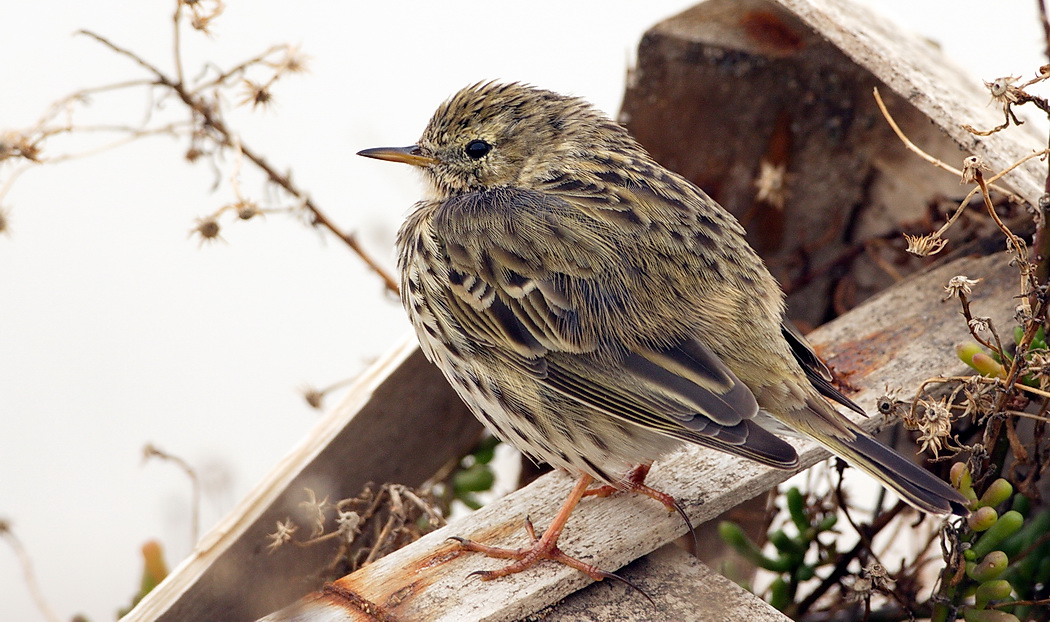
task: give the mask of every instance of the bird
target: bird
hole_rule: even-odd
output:
[[[497,570],[477,573],[485,580],[520,572],[546,559],[560,561],[599,579],[614,576],[567,555],[556,546],[567,518],[583,496],[626,490],[647,494],[674,509],[675,499],[644,484],[651,463],[688,442],[782,469],[796,469],[799,455],[779,434],[808,436],[897,493],[906,502],[925,513],[967,515],[967,500],[948,484],[874,439],[832,406],[831,400],[863,415],[864,411],[834,386],[830,373],[804,338],[786,322],[784,292],[751,246],[740,223],[695,184],[658,164],[627,130],[586,101],[517,82],[484,81],[461,89],[437,108],[416,145],[362,150],[360,156],[410,164],[422,172],[427,195],[408,212],[396,239],[401,299],[427,358],[437,366],[469,408],[493,434],[532,458],[577,476],[576,485],[541,538],[526,521],[531,545],[508,550],[457,537],[462,548],[514,561]]]

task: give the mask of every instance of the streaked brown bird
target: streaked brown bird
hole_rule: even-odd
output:
[[[519,84],[488,82],[464,88],[438,108],[418,143],[410,147],[367,149],[359,155],[416,165],[429,185],[428,198],[415,205],[397,235],[403,299],[426,356],[437,365],[472,411],[495,435],[532,457],[580,476],[573,492],[544,535],[522,550],[505,550],[463,540],[465,548],[517,560],[501,570],[481,574],[485,579],[517,572],[545,558],[557,559],[601,579],[609,575],[563,554],[555,545],[567,517],[593,480],[650,495],[670,506],[674,500],[642,483],[650,463],[687,441],[788,470],[799,465],[795,449],[770,431],[805,434],[880,481],[916,508],[933,514],[967,514],[966,499],[949,485],[873,439],[834,409],[825,397],[864,413],[830,383],[828,371],[802,337],[784,324],[784,295],[732,216],[688,180],[662,167],[619,125],[582,100]]]

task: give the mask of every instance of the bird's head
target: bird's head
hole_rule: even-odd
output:
[[[408,163],[421,168],[439,199],[456,194],[504,186],[529,188],[536,182],[548,179],[588,154],[602,149],[602,142],[625,141],[619,148],[635,144],[625,131],[583,100],[520,84],[487,82],[473,85],[458,92],[437,109],[418,143],[409,147],[368,149],[358,153],[363,156]]]

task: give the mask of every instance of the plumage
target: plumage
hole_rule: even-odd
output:
[[[397,236],[403,300],[427,355],[443,372],[478,417],[497,435],[537,459],[614,484],[633,465],[650,463],[683,442],[692,442],[782,468],[795,468],[799,460],[792,447],[762,426],[787,429],[810,436],[890,486],[911,504],[927,512],[966,514],[964,497],[945,483],[872,439],[832,407],[825,397],[863,413],[831,384],[829,372],[802,337],[784,323],[784,295],[758,256],[745,242],[741,225],[694,184],[657,164],[624,129],[581,100],[517,84],[480,83],[459,91],[436,111],[418,144],[408,148],[367,150],[361,154],[418,165],[429,187],[428,198],[415,205]]]

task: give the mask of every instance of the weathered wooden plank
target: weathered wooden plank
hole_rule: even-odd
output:
[[[941,54],[935,46],[908,33],[866,8],[844,0],[773,0],[799,18],[921,111],[936,125],[969,153],[980,155],[993,170],[1004,169],[1021,157],[1045,148],[1045,139],[1027,125],[979,138],[962,128],[963,123],[982,129],[991,129],[1004,121],[1000,106],[990,106],[988,91],[981,87],[978,78],[991,80],[1001,76],[969,76]],[[1033,159],[1003,181],[1034,206],[1044,191],[1045,165]],[[1038,67],[1027,68],[1033,77]]]
[[[608,581],[593,584],[571,595],[553,607],[524,618],[521,622],[752,622],[789,622],[789,618],[741,587],[714,571],[674,544],[668,544],[626,566],[618,573],[653,599],[654,605],[640,597],[638,592],[621,583]]]
[[[459,551],[447,538],[460,535],[495,545],[514,547],[524,544],[522,520],[528,514],[542,530],[573,484],[566,475],[554,473],[340,580],[292,607],[264,618],[268,622],[378,619],[448,621],[474,620],[491,622],[516,620],[557,602],[591,581],[584,574],[557,564],[546,564],[522,573],[486,583],[469,576],[472,571],[499,568],[501,561]],[[960,259],[899,285],[809,335],[813,341],[860,392],[851,397],[874,414],[874,403],[887,386],[913,391],[931,373],[958,371],[962,365],[954,356],[953,344],[968,334],[955,305],[941,301],[944,284],[957,273],[984,279],[973,295],[974,314],[990,316],[997,326],[1009,326],[1016,274],[1004,255]],[[565,552],[606,569],[615,570],[680,536],[686,530],[680,519],[649,499],[626,495],[602,499],[585,499],[572,516],[560,542]],[[676,497],[696,525],[743,501],[772,487],[792,474],[693,446],[671,455],[654,466],[647,483]],[[793,440],[805,468],[828,456],[815,443]],[[875,414],[860,423],[869,430],[883,423]],[[647,604],[639,595],[638,607]]]
[[[892,284],[894,279],[922,268],[929,260],[903,256],[867,241],[914,226],[941,197],[962,196],[957,177],[926,164],[904,146],[885,121],[872,94],[877,86],[896,120],[912,140],[933,155],[958,168],[965,157],[978,152],[996,169],[1038,148],[1043,140],[1023,125],[979,144],[959,124],[992,127],[1002,119],[978,80],[959,71],[929,43],[903,33],[862,8],[840,1],[708,0],[653,26],[642,39],[621,112],[622,121],[657,160],[699,185],[742,222],[753,245],[788,292],[789,316],[803,326],[813,327]],[[1030,163],[1024,174],[1013,177],[1014,185],[1034,205],[1041,191],[1036,163]],[[883,263],[854,260],[860,249],[883,256]],[[961,227],[949,233],[957,239]]]
[[[330,561],[333,550],[327,547],[284,547],[271,556],[266,549],[266,535],[274,531],[276,522],[295,515],[298,503],[305,499],[304,488],[312,488],[320,498],[337,499],[356,496],[368,481],[418,485],[435,473],[449,459],[463,454],[477,441],[481,427],[437,371],[418,351],[414,338],[405,340],[360,376],[342,403],[322,418],[313,429],[220,524],[207,533],[191,554],[123,620],[128,621],[251,620],[294,601],[304,593],[321,585],[318,573]]]

